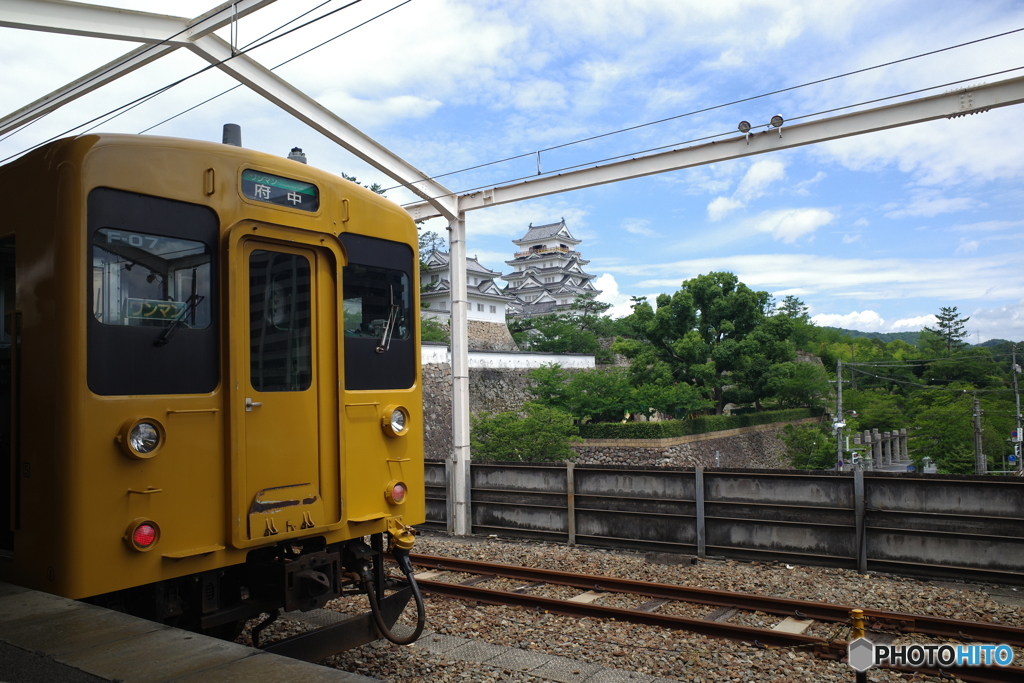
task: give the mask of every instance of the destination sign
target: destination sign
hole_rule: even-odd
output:
[[[317,187],[310,183],[282,177],[250,169],[245,169],[242,174],[242,192],[245,197],[256,201],[312,212],[319,210],[319,192]]]
[[[127,298],[125,316],[130,319],[165,320],[172,320],[177,318],[186,307],[186,302],[153,300],[149,299]]]

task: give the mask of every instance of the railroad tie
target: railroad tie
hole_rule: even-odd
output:
[[[719,608],[704,618],[705,621],[722,622],[729,622],[734,616],[738,614],[740,610],[732,607],[724,606]]]
[[[814,621],[810,619],[799,619],[792,617],[786,617],[784,620],[772,627],[772,630],[788,633],[801,634],[805,632]]]
[[[653,612],[664,605],[665,605],[672,601],[665,599],[653,599],[634,608],[639,611],[649,612]]]
[[[471,586],[486,582],[491,580],[495,578],[495,575],[491,574],[486,574],[470,578],[460,583],[460,585],[467,586]]]
[[[568,599],[569,602],[589,604],[606,594],[604,592],[588,591],[586,592]]]

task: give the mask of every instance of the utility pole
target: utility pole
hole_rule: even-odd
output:
[[[837,411],[835,419],[837,442],[837,471],[841,463],[843,463],[843,428],[845,425],[843,421],[842,392],[842,385],[843,381],[842,374],[842,363],[841,358],[837,360]]]
[[[982,475],[987,474],[987,463],[982,450],[981,408],[979,400],[976,394],[973,401],[974,409],[974,430],[975,452],[975,460],[976,474]]]
[[[1015,469],[1020,473],[1024,473],[1024,451],[1021,446],[1023,433],[1022,433],[1020,399],[1018,387],[1018,375],[1021,371],[1021,367],[1017,365],[1015,353],[1016,349],[1016,343],[1012,348],[1012,361],[1011,370],[1013,377],[1013,385],[1015,397],[1016,413],[1016,436],[1014,440],[1014,453],[1016,457]]]

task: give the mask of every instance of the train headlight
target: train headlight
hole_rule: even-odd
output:
[[[166,434],[162,424],[157,420],[148,418],[133,418],[124,423],[115,439],[120,445],[125,454],[136,459],[147,459],[153,457],[162,447],[166,440]]]
[[[156,545],[160,538],[160,530],[158,525],[154,521],[144,518],[137,518],[131,523],[126,531],[124,538],[127,543],[135,550],[142,552],[149,551]]]
[[[409,431],[409,414],[407,409],[401,406],[390,405],[386,407],[382,416],[382,426],[386,434],[393,437],[403,436]]]
[[[404,482],[393,480],[386,487],[385,494],[389,503],[394,504],[400,504],[404,502],[408,490],[406,485]]]
[[[133,427],[129,435],[129,445],[133,450],[142,454],[148,454],[155,450],[159,444],[160,440],[158,429],[153,424],[146,422],[140,422]]]

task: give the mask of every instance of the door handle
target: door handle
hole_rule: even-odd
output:
[[[246,412],[251,412],[253,407],[260,407],[263,405],[262,402],[255,402],[250,398],[245,398],[245,408]]]

